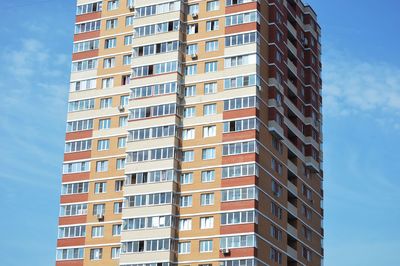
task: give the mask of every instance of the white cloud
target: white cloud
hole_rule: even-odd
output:
[[[380,62],[365,61],[357,59],[346,53],[333,49],[327,49],[328,53],[323,59],[323,102],[326,114],[331,116],[344,115],[356,115],[365,114],[379,119],[388,115],[400,116],[400,67]]]

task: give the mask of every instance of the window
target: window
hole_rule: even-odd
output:
[[[220,240],[220,248],[223,249],[235,248],[252,247],[256,247],[256,240],[255,235],[234,235],[236,236],[221,237]]]
[[[180,207],[191,207],[192,205],[192,196],[181,196],[180,199]]]
[[[97,248],[93,249],[90,249],[90,260],[101,260],[102,258],[102,248]]]
[[[279,219],[282,219],[282,215],[283,211],[282,208],[279,207],[276,203],[272,202],[271,203],[271,213],[276,217]]]
[[[158,239],[154,240],[149,240],[135,241],[123,242],[122,245],[122,253],[135,253],[139,252],[158,251],[165,251],[170,250],[170,245],[172,241],[171,239]]]
[[[257,107],[257,105],[256,96],[247,96],[249,97],[237,98],[226,100],[224,100],[224,111],[241,109],[248,108],[252,108]]]
[[[222,178],[232,178],[244,176],[250,176],[254,175],[258,176],[258,174],[259,170],[257,165],[253,164],[247,164],[243,165],[239,165],[224,167],[222,169]]]
[[[83,215],[87,214],[87,204],[72,204],[68,205],[61,205],[60,210],[60,215],[61,217],[68,216],[72,216]]]
[[[134,21],[134,16],[127,16],[125,19],[125,26],[132,26]]]
[[[113,212],[114,214],[118,214],[122,213],[123,203],[121,202],[115,202],[113,208]]]
[[[135,57],[139,57],[158,54],[171,52],[174,51],[178,51],[181,45],[179,41],[168,41],[170,42],[165,42],[147,45],[143,46],[135,47],[133,50],[133,56]]]
[[[188,13],[191,14],[198,14],[199,12],[199,4],[191,4],[193,5],[189,5],[188,8]]]
[[[96,79],[87,79],[89,80],[84,80],[73,82],[71,84],[70,89],[72,92],[75,91],[80,91],[84,90],[95,89],[96,87]]]
[[[198,25],[196,22],[195,24],[191,24],[187,25],[187,34],[189,35],[198,33]]]
[[[213,248],[213,241],[211,240],[200,240],[199,244],[200,246],[200,252],[212,252]]]
[[[153,206],[158,205],[162,205],[171,204],[172,200],[172,193],[170,192],[165,192],[161,193],[156,193],[152,194],[142,195],[129,196],[125,197],[125,201],[124,206],[129,207]]]
[[[133,77],[143,77],[148,76],[174,72],[178,71],[178,62],[176,61],[170,61],[172,62],[158,63],[160,64],[142,66],[133,68]]]
[[[93,226],[92,229],[92,238],[97,238],[104,237],[104,226]]]
[[[215,82],[211,83],[206,83],[204,86],[204,94],[209,94],[216,93],[217,91],[217,83]]]
[[[111,258],[114,259],[119,259],[120,257],[120,247],[114,247],[112,248],[111,249]]]
[[[231,201],[246,200],[253,199],[257,200],[258,198],[258,190],[254,187],[248,187],[244,188],[236,188],[232,189],[222,190],[222,202]]]
[[[78,183],[75,183],[63,184],[62,187],[61,195],[67,195],[76,194],[87,193],[88,191],[88,182],[82,182]]]
[[[307,261],[311,261],[312,259],[312,254],[311,250],[310,250],[304,246],[302,246],[302,254],[303,258],[307,260]]]
[[[110,127],[111,120],[109,119],[100,119],[99,122],[99,130],[109,129]]]
[[[97,59],[90,59],[86,60],[75,62],[72,63],[72,67],[71,71],[74,72],[79,72],[83,71],[92,70],[97,68]]]
[[[204,105],[203,114],[204,116],[211,115],[217,114],[216,113],[216,104],[206,104],[208,105]]]
[[[82,248],[70,248],[68,249],[57,249],[57,254],[56,258],[58,261],[65,260],[74,260],[83,259],[84,255],[84,249]]]
[[[95,31],[100,30],[101,23],[100,20],[95,20],[97,21],[93,21],[79,24],[75,25],[75,28],[74,33],[77,34],[83,33],[86,32]]]
[[[135,99],[138,98],[148,97],[154,95],[163,95],[167,94],[176,93],[177,91],[177,83],[175,82],[170,82],[168,83],[157,84],[153,85],[140,87],[132,88],[131,91],[131,98]]]
[[[171,215],[166,216],[143,217],[124,219],[123,222],[123,229],[126,230],[133,230],[148,229],[161,228],[165,228],[169,227],[173,224],[173,220]]]
[[[189,55],[192,55],[197,54],[198,50],[198,45],[196,44],[189,44],[191,45],[187,45],[186,49],[186,53]]]
[[[58,238],[60,239],[67,238],[71,238],[82,237],[86,236],[86,227],[83,225],[79,226],[74,226],[64,227],[60,227],[58,231]]]
[[[280,241],[282,240],[282,230],[278,229],[276,226],[272,225],[271,224],[270,231],[270,235],[277,240]]]
[[[119,6],[119,0],[110,0],[112,1],[108,1],[107,4],[107,10],[114,10],[118,8]]]
[[[116,38],[109,38],[111,39],[106,39],[105,42],[105,49],[114,48],[116,47]]]
[[[184,109],[184,118],[188,118],[196,116],[195,115],[195,107],[187,107],[185,108]]]
[[[108,161],[100,161],[96,162],[96,172],[104,172],[108,171]]]
[[[276,197],[280,197],[281,196],[283,191],[283,187],[276,182],[277,181],[272,180],[272,188],[271,188],[273,193]]]
[[[207,73],[212,72],[216,72],[217,70],[217,61],[212,61],[214,62],[206,62],[205,65],[205,72]]]
[[[179,222],[179,230],[184,231],[191,230],[192,228],[192,219],[180,219]]]
[[[258,153],[258,150],[256,141],[249,141],[247,142],[241,142],[237,143],[225,144],[223,146],[223,156],[236,155],[246,153]]]
[[[81,141],[67,142],[65,145],[65,152],[68,153],[73,152],[77,152],[91,150],[91,145],[92,141],[90,140],[83,140],[85,141]]]
[[[182,243],[178,243],[178,254],[189,254],[190,252],[191,247],[191,243],[189,242],[180,242]]]
[[[110,78],[106,78],[102,80],[102,87],[103,89],[110,88],[114,86],[114,78],[112,77]]]
[[[99,48],[99,40],[92,40],[90,41],[86,41],[82,42],[74,43],[73,48],[73,53],[77,53],[86,51],[95,50]]]
[[[127,95],[123,95],[125,96],[121,96],[120,99],[120,106],[124,106],[124,107],[128,105],[129,103],[129,96]]]
[[[202,150],[202,159],[205,160],[215,159],[215,148],[207,148]]]
[[[254,129],[258,131],[259,129],[259,121],[255,118],[251,118],[249,119],[238,120],[234,121],[224,122],[224,133],[235,132],[250,130],[254,130]]]
[[[174,157],[175,152],[173,147],[167,147],[165,148],[160,148],[149,150],[141,150],[133,152],[128,152],[127,161],[133,163],[146,161],[157,160],[161,160],[170,159]]]
[[[112,235],[115,236],[120,236],[121,234],[121,229],[122,225],[120,224],[116,224],[112,226]]]
[[[107,30],[116,28],[118,25],[118,19],[109,19],[111,20],[107,20],[106,23],[106,28]]]
[[[302,228],[302,232],[304,236],[308,241],[312,241],[312,233],[311,228],[310,230],[307,226],[303,225]]]
[[[214,170],[211,170],[207,171],[202,171],[201,176],[201,180],[203,183],[208,182],[213,182],[215,179],[215,172]]]
[[[237,67],[237,66],[253,64],[259,64],[259,59],[257,55],[256,54],[252,54],[250,55],[243,55],[225,58],[225,68]]]
[[[193,182],[193,173],[183,173],[182,175],[181,173],[180,181],[181,185],[188,184],[194,183]]]
[[[216,136],[216,126],[204,126],[203,129],[203,138],[213,137]]]
[[[282,253],[277,250],[276,249],[271,247],[270,250],[270,260],[275,262],[279,264],[282,264]]]
[[[184,129],[182,132],[182,139],[185,140],[190,140],[195,138],[195,129],[191,128],[193,129]]]
[[[305,196],[308,200],[312,201],[312,190],[309,188],[304,184],[302,184],[302,192],[303,196]]]
[[[213,20],[211,21],[207,21],[206,24],[206,30],[209,31],[214,31],[219,29],[219,21],[217,20]]]
[[[103,63],[103,67],[106,69],[115,67],[115,57],[111,57],[113,58],[108,58],[104,59]]]
[[[215,1],[211,1],[207,2],[206,8],[207,12],[212,11],[219,10],[219,1],[217,0],[213,0]]]
[[[124,55],[123,58],[123,65],[130,65],[131,63],[131,59],[132,59],[131,55]]]
[[[137,15],[135,16],[139,17],[143,17],[170,12],[172,11],[176,11],[180,9],[180,1],[174,1],[172,2],[167,2],[160,4],[136,8]],[[132,5],[134,5],[133,2]]]
[[[123,116],[119,118],[119,127],[123,127],[127,126],[127,122],[128,118],[127,116]]]
[[[117,159],[116,162],[116,169],[119,170],[125,169],[125,165],[126,161],[125,158],[120,158],[122,159]]]
[[[85,119],[87,120],[82,120],[67,122],[67,132],[74,132],[88,130],[93,129],[93,119]]]
[[[161,23],[143,26],[135,28],[135,31],[136,37],[141,37],[153,35],[163,33],[175,31],[178,31],[180,26],[180,22],[181,21],[177,20],[175,21],[163,22]]]
[[[100,104],[100,109],[104,109],[111,108],[112,106],[112,98],[103,98],[105,99],[101,99]]]
[[[313,219],[312,218],[312,210],[304,204],[302,204],[302,214],[309,220]]]
[[[255,75],[250,75],[248,76],[242,76],[225,79],[224,84],[224,89],[228,90],[229,89],[233,89],[245,87],[250,86],[254,86],[259,84],[259,80],[257,76]]]
[[[176,129],[174,125],[165,125],[167,126],[163,126],[148,128],[144,128],[128,131],[129,135],[128,136],[128,140],[131,141],[135,141],[147,139],[151,139],[175,136]]]
[[[85,4],[77,6],[76,15],[80,15],[84,14],[97,12],[102,11],[102,2],[100,1],[101,2],[96,2],[88,4]]]
[[[115,192],[121,192],[123,188],[124,181],[122,180],[116,180],[115,183]]]
[[[95,183],[95,194],[104,193],[106,192],[106,182],[97,182],[99,183]]]
[[[194,158],[194,151],[183,151],[182,154],[182,161],[185,162],[193,162]]]
[[[193,75],[197,74],[197,65],[195,64],[193,65],[189,65],[185,67],[185,75]]]
[[[257,12],[255,11],[253,12],[243,13],[235,15],[227,16],[226,19],[226,26],[231,26],[236,25],[253,22],[259,22],[259,17]]]
[[[208,229],[213,228],[214,222],[214,217],[201,217],[200,220],[200,229]]]
[[[278,162],[275,158],[272,158],[271,161],[271,169],[278,173],[280,175],[284,174],[283,173],[283,167],[282,163]]]
[[[68,104],[68,112],[72,112],[89,110],[94,109],[94,99],[84,99],[86,100],[81,100],[70,102]]]
[[[206,52],[210,52],[219,50],[218,49],[218,45],[219,46],[218,40],[214,40],[216,41],[207,41],[206,44],[205,48]]]
[[[191,85],[193,86],[189,86],[185,87],[184,94],[185,97],[195,96],[196,94],[196,85]]]
[[[87,162],[83,162],[67,163],[63,164],[63,174],[68,174],[75,173],[86,172],[90,171],[90,162],[86,161]]]
[[[126,35],[128,36],[124,36],[124,44],[125,46],[132,45],[133,41],[133,36],[131,35]]]
[[[256,263],[255,259],[243,259],[241,260],[229,260],[221,262],[220,266],[253,266],[257,265],[257,261]],[[233,1],[237,1],[235,0],[227,0],[231,2]],[[249,0],[251,1],[253,0]]]
[[[252,33],[247,33],[230,36],[225,37],[225,46],[228,47],[241,45],[258,42],[258,36],[256,32],[250,32]]]
[[[214,193],[208,193],[204,194],[201,194],[201,206],[205,206],[214,205]]]
[[[104,216],[105,210],[105,204],[94,204],[93,207],[93,215],[99,215],[103,214]]]
[[[122,137],[118,138],[118,148],[125,148],[126,146],[126,137]]]
[[[245,223],[252,223],[256,222],[256,215],[255,211],[239,211],[241,212],[236,212],[222,213],[221,216],[221,224],[224,225],[240,224]]]

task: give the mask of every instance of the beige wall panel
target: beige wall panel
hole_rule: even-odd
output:
[[[176,208],[172,205],[162,205],[158,206],[150,206],[144,207],[128,208],[124,208],[122,213],[122,217],[124,218],[137,217],[144,217],[157,215],[161,215],[174,214],[174,208]]]
[[[132,263],[153,262],[161,262],[170,261],[170,253],[169,251],[165,252],[161,252],[160,251],[156,252],[137,253],[129,254],[121,254],[120,258],[120,262],[121,264],[126,263]]]
[[[149,140],[138,141],[128,142],[127,144],[126,151],[128,152],[132,151],[136,151],[152,149],[158,147],[171,147],[176,145],[177,144],[176,139],[175,137],[165,137],[167,138],[147,139]]]
[[[124,196],[136,195],[141,194],[149,194],[159,192],[171,191],[175,189],[174,188],[175,183],[173,182],[162,182],[160,183],[140,184],[132,185],[128,185],[124,187]]]
[[[122,231],[121,240],[122,241],[143,240],[147,239],[166,238],[174,237],[173,232],[170,228],[164,228],[160,229],[148,229],[140,230]]]
[[[164,160],[150,161],[138,163],[127,163],[126,165],[125,172],[128,173],[143,172],[152,171],[158,169],[169,169],[174,168],[175,163],[175,159],[167,159],[169,160]]]

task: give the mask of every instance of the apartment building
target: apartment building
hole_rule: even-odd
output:
[[[228,266],[323,265],[323,190],[321,112],[321,62],[320,29],[314,9],[298,0],[104,0],[77,0],[62,182],[56,261],[57,266],[106,265],[143,266],[198,265]]]

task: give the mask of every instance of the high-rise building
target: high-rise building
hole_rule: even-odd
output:
[[[75,27],[60,210],[56,265],[88,266],[103,265],[147,266],[194,265],[212,266],[323,265],[323,211],[322,166],[320,29],[313,9],[298,0],[193,0],[186,1],[164,0],[78,0]]]

